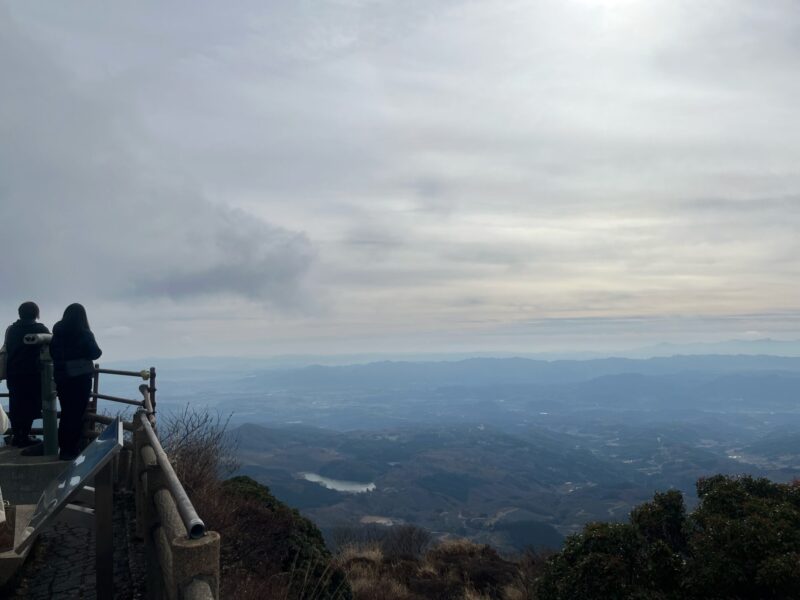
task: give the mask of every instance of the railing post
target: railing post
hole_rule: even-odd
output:
[[[149,517],[152,511],[148,510],[152,498],[148,491],[148,472],[156,467],[149,460],[145,462],[145,454],[144,450],[147,446],[148,440],[141,423],[140,419],[135,417],[133,421],[134,425],[133,440],[133,471],[135,498],[136,520],[136,527],[137,537],[145,540],[149,533],[151,525]]]
[[[114,596],[114,573],[113,554],[114,550],[113,537],[113,479],[111,462],[104,466],[97,474],[94,479],[95,487],[95,513],[96,525],[95,529],[96,549],[96,592],[98,600],[112,600]]]
[[[156,528],[156,543],[160,557],[166,598],[179,600],[186,597],[187,592],[195,581],[205,582],[212,593],[214,598],[218,598],[219,580],[220,538],[217,532],[208,532],[200,538],[190,539],[187,534],[187,530],[177,508],[176,503],[169,489],[165,488],[156,492],[154,500],[160,525]]]
[[[96,394],[99,394],[99,379],[100,375],[99,371],[100,365],[95,362],[94,367],[92,386],[92,395],[90,398],[89,407],[89,412],[97,415],[98,403]],[[94,431],[96,423],[93,421],[89,421],[89,430]]]
[[[171,540],[171,546],[173,565],[173,575],[179,598],[184,598],[194,582],[201,581],[207,583],[214,599],[219,598],[220,568],[220,535],[214,531],[209,531],[200,539],[189,539],[185,537],[177,537]]]
[[[118,456],[118,472],[115,481],[120,489],[129,490],[131,489],[133,484],[131,475],[133,467],[133,454],[131,448],[126,446],[120,452]]]
[[[145,411],[137,411],[134,420],[134,445],[136,530],[137,536],[143,540],[145,548],[148,599],[161,600],[164,596],[164,589],[161,563],[154,537],[158,529],[159,520],[154,501],[155,493],[164,486],[163,480],[154,451],[144,430],[140,415]]]
[[[89,399],[89,402],[86,409],[84,417],[82,433],[86,444],[90,443],[93,439],[90,433],[95,431],[96,427],[96,421],[94,417],[97,413],[97,400],[96,395],[99,389],[99,364],[95,363],[92,375],[92,394]]]
[[[157,600],[170,597],[165,590],[163,572],[163,560],[159,553],[159,548],[154,537],[158,534],[160,521],[155,504],[155,495],[158,490],[163,488],[161,473],[151,446],[147,445],[142,448],[142,455],[143,461],[146,465],[140,480],[143,485],[142,504],[142,526],[144,537],[146,564],[148,597]]]
[[[92,412],[97,413],[97,399],[96,394],[99,393],[99,370],[100,366],[99,363],[95,363],[94,366],[92,389],[93,394],[90,398],[89,406]]]
[[[157,389],[156,384],[156,371],[155,367],[150,367],[149,374],[149,387],[150,399],[152,407],[153,415],[156,411],[156,393]]]

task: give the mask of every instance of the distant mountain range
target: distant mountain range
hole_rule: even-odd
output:
[[[711,354],[733,355],[738,354],[754,354],[780,356],[800,356],[800,340],[776,340],[768,338],[760,339],[738,340],[730,340],[719,342],[707,342],[684,344],[663,343],[645,347],[624,353],[626,357],[639,357],[643,358],[661,356]]]
[[[610,358],[578,361],[572,360],[545,361],[522,358],[475,358],[451,362],[383,362],[344,366],[324,366],[318,365],[295,369],[262,372],[240,382],[246,389],[378,389],[383,390],[456,386],[468,386],[536,384],[540,385],[574,383],[615,375],[639,375],[656,376],[697,373],[716,374],[767,372],[800,373],[800,357],[781,357],[758,355],[699,355],[643,359]]]
[[[144,366],[154,365],[166,370],[214,370],[247,371],[292,369],[311,365],[342,366],[383,362],[453,362],[476,358],[522,358],[545,361],[570,360],[578,361],[609,358],[622,358],[641,359],[682,355],[764,355],[790,357],[800,357],[800,340],[778,340],[764,338],[751,340],[732,340],[681,344],[665,343],[624,350],[611,351],[539,352],[487,352],[483,351],[424,353],[398,353],[384,352],[334,355],[284,355],[267,357],[195,356],[166,358],[153,357],[105,363],[107,367],[140,369]]]

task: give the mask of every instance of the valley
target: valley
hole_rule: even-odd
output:
[[[181,393],[173,393],[168,373],[161,383],[160,410],[168,412],[186,404],[231,416],[231,433],[238,441],[241,472],[268,486],[277,497],[312,518],[329,535],[344,528],[379,527],[407,523],[426,528],[439,538],[462,536],[512,553],[528,546],[554,548],[590,520],[624,520],[633,506],[650,498],[655,490],[683,490],[690,508],[695,503],[694,488],[697,478],[717,473],[761,475],[787,482],[800,475],[800,450],[796,433],[800,428],[800,359],[756,356],[708,357],[537,362],[523,359],[474,359],[452,363],[394,363],[272,371],[208,373],[193,379],[176,375]]]

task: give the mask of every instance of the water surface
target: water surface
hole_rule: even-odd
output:
[[[349,481],[331,479],[315,473],[299,473],[303,478],[310,482],[317,483],[328,489],[348,493],[363,493],[375,490],[377,486],[373,483],[364,483]]]

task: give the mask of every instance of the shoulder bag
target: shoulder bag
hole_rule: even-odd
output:
[[[7,375],[7,351],[6,346],[4,343],[0,349],[0,380],[6,379]]]
[[[94,364],[92,360],[88,359],[74,359],[65,361],[65,374],[69,377],[74,377],[91,374],[94,372]]]

